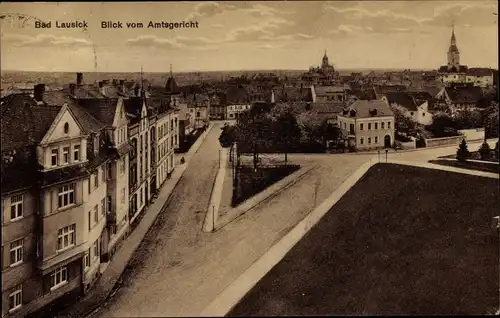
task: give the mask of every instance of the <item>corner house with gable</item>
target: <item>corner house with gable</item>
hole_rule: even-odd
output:
[[[63,90],[46,92],[44,83],[36,85],[33,97],[27,94],[13,94],[1,99],[2,133],[2,316],[15,317],[37,316],[58,302],[65,303],[69,297],[86,293],[100,275],[100,271],[118,242],[128,233],[128,153],[131,149],[127,137],[127,124],[122,99],[100,101],[97,92],[82,85],[82,75],[78,74],[76,83]]]
[[[359,150],[363,150],[380,149],[392,147],[394,140],[394,115],[388,104],[385,100],[358,100],[343,110],[337,116],[338,125],[341,130],[344,137],[348,140],[349,146]]]

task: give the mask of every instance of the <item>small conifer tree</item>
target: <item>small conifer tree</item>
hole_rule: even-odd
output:
[[[467,145],[467,143],[465,139],[463,139],[459,146],[458,150],[457,151],[456,159],[462,162],[465,162],[469,156],[469,151]]]
[[[482,160],[486,160],[490,158],[491,153],[491,149],[488,143],[486,142],[484,142],[481,146],[479,150],[479,153]]]

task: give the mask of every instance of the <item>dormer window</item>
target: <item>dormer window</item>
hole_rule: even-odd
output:
[[[64,133],[67,134],[69,133],[69,125],[70,124],[66,123],[64,125]]]

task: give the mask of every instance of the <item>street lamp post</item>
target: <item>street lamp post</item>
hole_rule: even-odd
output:
[[[378,150],[378,162],[380,162],[380,150]]]
[[[386,162],[387,164],[388,150],[388,149],[385,150],[386,156]]]

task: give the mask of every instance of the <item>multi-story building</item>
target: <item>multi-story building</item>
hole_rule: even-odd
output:
[[[70,84],[69,89],[47,92],[43,84],[36,85],[33,98],[27,94],[11,95],[1,100],[2,116],[2,244],[3,256],[2,279],[3,315],[16,316],[38,315],[56,302],[67,303],[66,297],[87,292],[99,275],[103,263],[107,262],[128,232],[128,154],[130,147],[127,136],[127,125],[122,98],[107,98],[102,93],[104,89],[82,84],[83,75],[79,72],[76,84]]]
[[[386,101],[382,100],[360,100],[356,101],[337,115],[337,119],[339,127],[350,146],[358,150],[376,149],[392,147],[394,140],[394,115]]]
[[[58,300],[63,302],[64,296],[84,293],[100,273],[102,240],[106,223],[107,185],[105,181],[107,159],[104,144],[98,141],[104,136],[103,125],[75,103],[66,93],[61,91],[45,92],[43,83],[35,87],[34,98],[21,94],[2,101],[2,141],[6,141],[9,146],[4,149],[2,166],[2,198],[3,214],[3,226],[2,244],[4,265],[2,276],[3,315],[25,316]]]
[[[187,104],[188,110],[190,114],[190,118],[193,122],[193,129],[201,129],[207,126],[209,122],[210,106],[210,98],[205,94],[199,94],[195,93],[187,98]]]
[[[156,175],[154,189],[159,189],[171,174],[175,167],[175,163],[174,150],[178,147],[179,139],[179,123],[177,109],[173,107],[174,101],[167,98],[156,98],[158,99],[149,100],[148,104],[154,109],[156,122],[153,125],[150,119],[151,129],[151,143],[156,145],[157,149],[154,153],[153,150],[150,155],[152,160],[151,165],[154,170]]]

